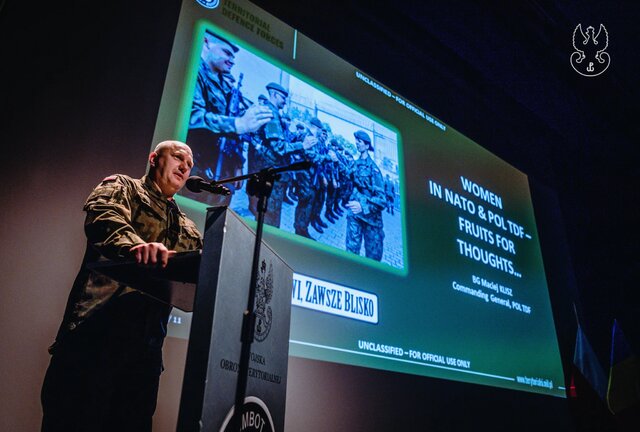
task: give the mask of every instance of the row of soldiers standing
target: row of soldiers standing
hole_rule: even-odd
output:
[[[304,160],[312,162],[311,170],[285,174],[274,186],[265,218],[265,222],[279,227],[283,203],[295,204],[294,229],[296,234],[310,238],[309,225],[321,234],[329,227],[321,217],[323,213],[328,223],[334,223],[347,212],[346,249],[358,255],[364,241],[366,256],[378,260],[382,258],[384,233],[381,211],[387,207],[384,182],[379,169],[369,154],[373,149],[371,139],[366,132],[359,130],[354,135],[359,156],[356,160],[346,149],[341,147],[337,139],[329,139],[329,128],[314,116],[308,124],[297,121],[295,130],[291,130],[291,118],[280,113],[288,96],[288,91],[275,82],[266,86],[269,96],[261,99],[263,105],[269,106],[273,113],[273,119],[254,134],[249,149],[248,157],[249,171],[288,164]],[[256,198],[251,197],[250,209],[256,215]]]
[[[289,118],[281,114],[288,96],[287,90],[275,82],[266,86],[267,96],[261,96],[256,104],[241,106],[242,97],[238,98],[240,82],[234,87],[234,79],[230,72],[237,47],[222,37],[207,33],[195,89],[187,141],[194,151],[197,174],[212,180],[240,175],[245,161],[243,145],[248,141],[247,162],[249,172],[303,160],[311,161],[313,165],[310,170],[286,174],[275,183],[265,216],[265,223],[279,227],[283,202],[292,204],[296,201],[294,227],[296,234],[310,238],[309,225],[320,233],[329,226],[320,218],[323,208],[327,221],[332,223],[347,212],[346,249],[359,255],[363,241],[366,256],[381,261],[384,237],[382,212],[387,206],[384,181],[380,171],[368,152],[374,150],[369,134],[360,130],[354,134],[358,156],[357,160],[334,139],[330,140],[327,128],[315,117],[307,124],[299,121],[292,132]],[[250,197],[250,210],[257,215],[256,198]],[[231,198],[227,199],[213,204],[229,204]]]

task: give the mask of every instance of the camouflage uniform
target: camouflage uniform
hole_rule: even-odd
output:
[[[319,137],[317,142],[313,149],[315,153],[313,186],[315,190],[313,199],[311,205],[311,225],[322,234],[322,228],[318,229],[318,225],[323,223],[321,219],[322,210],[325,204],[328,184],[330,180],[329,171],[329,164],[331,161],[328,155],[328,151],[325,138]]]
[[[350,201],[358,201],[362,208],[362,212],[354,215],[350,211],[347,217],[346,249],[356,254],[360,254],[361,245],[364,238],[365,253],[367,257],[380,261],[382,257],[384,233],[383,228],[382,211],[386,205],[386,198],[384,192],[384,183],[381,172],[371,157],[355,160],[351,176],[353,184],[353,190],[350,197]]]
[[[192,174],[211,180],[235,176],[235,170],[242,168],[244,161],[242,145],[236,134],[235,123],[235,117],[228,115],[230,95],[233,89],[231,76],[213,72],[205,62],[201,60],[197,76],[186,143],[192,148],[195,163]],[[203,197],[210,205],[228,205],[231,200],[231,195],[226,196],[207,194],[204,197],[200,194],[196,195],[188,191],[182,191],[183,195],[202,201]]]
[[[291,163],[291,154],[295,151],[301,151],[303,148],[301,142],[289,142],[285,128],[278,110],[271,102],[265,100],[264,105],[270,108],[272,112],[273,119],[259,129],[255,135],[259,138],[253,142],[259,142],[260,144],[255,146],[250,160],[254,160],[251,164],[252,172],[270,167],[276,167],[285,166]],[[282,204],[284,197],[286,186],[281,177],[274,185],[271,195],[268,201],[267,210],[264,221],[265,223],[280,228],[281,212]],[[257,197],[251,196],[249,209],[257,219]]]
[[[328,219],[333,217],[336,221],[343,213],[340,207],[341,193],[347,172],[346,169],[346,163],[337,142],[333,141],[331,145],[331,150],[335,153],[336,161],[331,161],[332,169],[332,180],[329,184],[327,194],[325,215]]]
[[[344,150],[341,155],[341,159],[343,164],[343,170],[344,170],[342,179],[343,179],[339,190],[340,202],[343,206],[349,201],[349,198],[353,189],[353,182],[351,178],[351,174],[355,161],[354,157],[349,153]]]
[[[296,234],[311,238],[308,232],[308,227],[314,216],[313,211],[314,199],[317,192],[314,182],[318,175],[318,166],[324,160],[324,156],[318,153],[315,145],[308,149],[298,152],[301,159],[313,163],[312,169],[296,172],[296,190],[298,199],[295,210],[294,230]],[[303,141],[306,136],[300,136]]]
[[[295,180],[295,172],[283,172],[280,176],[279,181],[282,183],[284,191],[283,197],[283,201],[288,204],[295,204],[291,199],[291,195],[293,195],[293,188]],[[284,129],[284,133],[285,139],[288,143],[292,143],[296,142],[296,134],[290,130],[290,120],[287,115],[287,119],[282,122]],[[289,164],[297,162],[295,155],[299,152],[294,151],[285,156],[285,164]]]
[[[52,357],[42,390],[43,418],[43,430],[130,430],[150,430],[151,418],[154,411],[160,372],[162,368],[161,348],[171,307],[109,278],[89,270],[88,265],[106,259],[116,260],[130,258],[129,250],[133,246],[150,242],[161,242],[169,249],[179,251],[195,250],[202,247],[201,237],[195,225],[179,210],[174,202],[164,197],[149,178],[135,179],[122,175],[114,175],[104,180],[91,194],[85,203],[87,246],[82,265],[71,290],[63,320],[54,344],[50,349]]]
[[[389,214],[394,215],[394,204],[395,190],[393,182],[389,179],[386,179],[384,185],[386,200],[386,209]]]

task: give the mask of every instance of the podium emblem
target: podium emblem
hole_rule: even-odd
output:
[[[266,339],[270,331],[272,323],[272,309],[270,305],[273,295],[273,267],[272,263],[268,263],[268,271],[266,260],[262,260],[257,283],[256,296],[256,306],[255,310],[256,320],[255,334],[254,336],[256,341],[261,342]]]
[[[274,424],[268,408],[264,401],[254,396],[249,396],[245,398],[245,402],[242,409],[242,416],[240,422],[240,430],[244,431],[275,432]],[[232,407],[225,418],[222,427],[220,428],[220,432],[233,432],[231,426],[231,420],[234,413],[234,407]]]

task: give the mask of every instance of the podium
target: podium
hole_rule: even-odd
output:
[[[243,316],[249,292],[255,233],[236,213],[225,207],[213,207],[207,212],[202,253],[192,252],[178,254],[170,259],[166,268],[145,268],[133,263],[98,263],[94,269],[160,300],[186,311],[193,311],[177,428],[178,432],[207,431],[231,431],[229,424],[232,418],[238,378]],[[263,241],[261,245],[255,302],[255,335],[251,350],[247,384],[241,420],[241,430],[272,431],[283,431],[285,409],[291,298],[293,275],[291,268]]]

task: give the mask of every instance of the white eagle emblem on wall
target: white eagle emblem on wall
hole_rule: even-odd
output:
[[[574,30],[573,35],[573,46],[575,50],[571,55],[570,62],[575,71],[584,76],[591,77],[602,74],[609,66],[610,62],[610,58],[606,50],[608,46],[608,33],[604,25],[601,23],[597,35],[594,27],[588,26],[585,33],[583,30],[581,24],[578,24]]]

